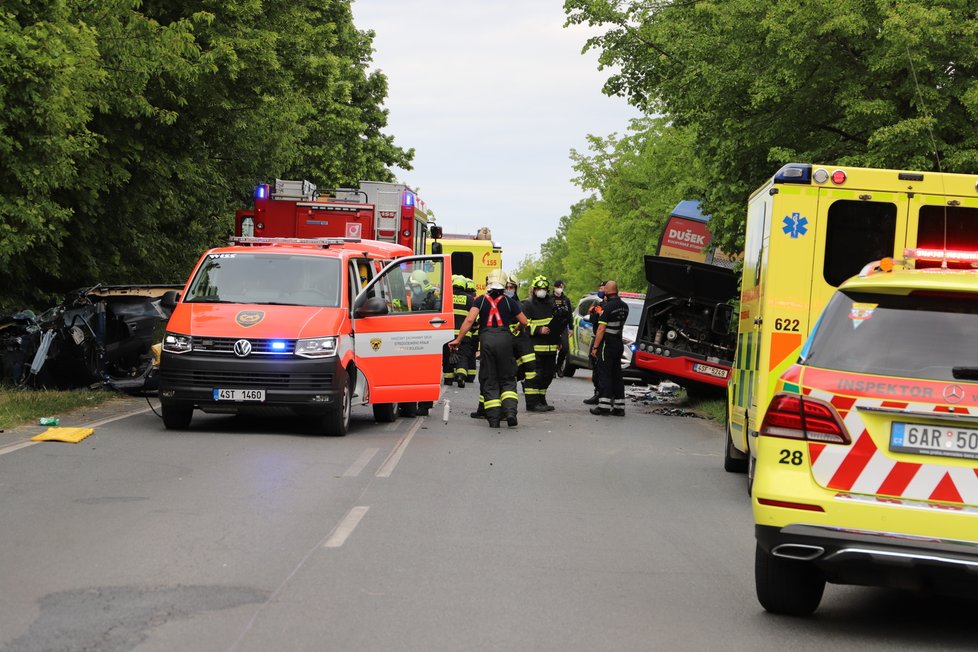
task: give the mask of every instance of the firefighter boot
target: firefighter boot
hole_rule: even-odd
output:
[[[585,404],[590,405],[597,405],[599,401],[599,395],[597,390],[595,390],[594,395],[590,398],[581,401]]]
[[[456,383],[458,388],[464,388],[467,380],[466,375],[460,373],[456,373],[455,378]]]

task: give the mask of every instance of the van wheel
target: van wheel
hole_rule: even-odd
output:
[[[417,416],[428,416],[430,410],[433,406],[433,402],[419,402],[417,405]]]
[[[755,558],[755,580],[757,599],[764,608],[771,613],[798,616],[806,616],[812,614],[818,607],[822,598],[825,586],[825,581],[817,567],[810,562],[779,558],[763,550],[760,545],[756,543]]]
[[[564,377],[573,377],[575,374],[578,368],[571,363],[569,359],[564,361],[563,373]]]
[[[399,413],[401,417],[411,418],[417,416],[418,412],[418,403],[414,402],[413,403],[409,402],[410,403],[399,403]]]
[[[744,473],[748,471],[748,460],[746,456],[734,447],[732,440],[732,435],[729,420],[727,419],[725,431],[724,462],[724,470],[733,473]]]
[[[167,430],[185,430],[189,428],[193,415],[193,408],[184,407],[166,403],[162,403],[161,406],[162,417],[164,425]]]
[[[352,391],[349,380],[345,381],[342,389],[343,393],[342,402],[341,406],[329,412],[322,417],[322,421],[321,428],[322,434],[341,437],[346,435],[349,429],[352,409]]]
[[[373,413],[375,421],[382,423],[389,423],[395,421],[398,415],[398,404],[396,403],[373,404]]]

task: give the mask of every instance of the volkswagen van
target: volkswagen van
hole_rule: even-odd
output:
[[[377,421],[392,421],[401,406],[439,399],[442,345],[453,338],[451,268],[443,255],[413,256],[410,249],[397,244],[355,239],[236,238],[230,246],[208,250],[200,259],[175,305],[166,329],[161,360],[160,397],[164,423],[167,429],[186,429],[190,424],[195,410],[211,413],[294,415],[310,420],[316,432],[342,436],[348,431],[352,405],[371,405]],[[436,303],[411,301],[410,275],[417,269],[442,280]]]

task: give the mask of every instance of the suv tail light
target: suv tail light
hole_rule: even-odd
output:
[[[764,417],[759,435],[838,444],[849,444],[851,439],[839,415],[831,405],[820,400],[793,394],[777,394],[772,400]]]

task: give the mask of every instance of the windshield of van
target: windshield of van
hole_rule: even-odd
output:
[[[978,330],[978,295],[957,294],[953,295],[919,294],[904,296],[850,292],[838,292],[831,299],[811,340],[806,365],[829,369],[918,379],[955,380],[952,369],[956,367],[978,367],[978,351],[973,344]]]
[[[226,253],[209,255],[192,280],[184,300],[193,303],[227,303],[329,307],[339,307],[341,272],[340,261],[335,258],[297,254],[267,253]]]

